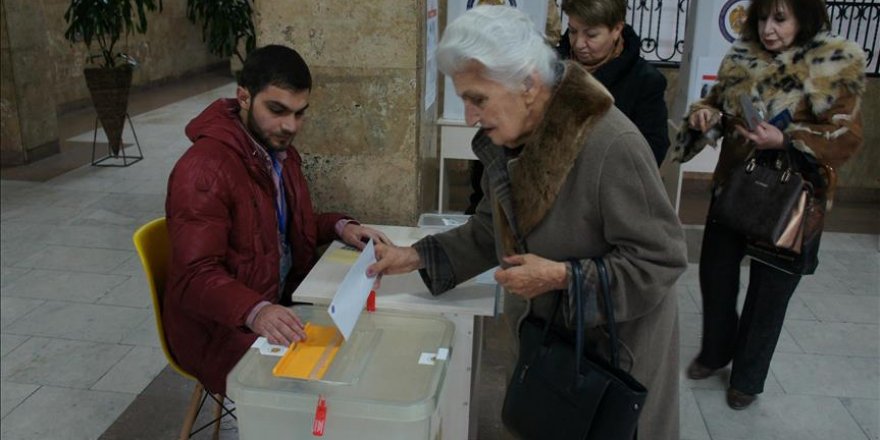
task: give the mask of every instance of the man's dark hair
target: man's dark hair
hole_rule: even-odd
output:
[[[255,50],[248,55],[238,78],[238,85],[245,88],[253,97],[270,85],[295,92],[311,90],[312,80],[309,68],[301,56],[291,48],[279,45],[268,45]]]
[[[830,21],[824,0],[753,0],[749,6],[746,20],[742,34],[743,40],[748,41],[760,42],[760,36],[758,26],[758,21],[766,18],[772,14],[781,6],[786,6],[798,24],[798,32],[793,42],[794,45],[801,46],[809,42],[821,31],[830,28]]]

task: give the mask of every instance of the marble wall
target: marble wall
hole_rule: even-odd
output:
[[[867,89],[862,101],[862,112],[864,132],[864,145],[858,153],[840,169],[839,183],[842,188],[868,188],[874,190],[875,197],[874,202],[880,202],[876,197],[880,192],[880,126],[877,122],[880,114],[880,78],[867,78]]]
[[[70,0],[1,0],[3,13],[2,68],[2,112],[3,166],[30,162],[58,151],[57,114],[71,109],[90,106],[90,99],[82,72],[90,52],[82,43],[72,44],[63,37],[67,27],[64,17]],[[209,54],[201,39],[201,29],[186,19],[186,0],[164,0],[164,10],[149,14],[147,34],[132,34],[121,39],[116,48],[129,54],[139,61],[139,67],[134,72],[133,83],[134,87],[163,82],[207,69],[225,61]],[[97,46],[93,46],[91,53],[97,52]]]
[[[2,145],[0,149],[0,164],[23,163],[31,159],[38,159],[58,152],[56,102],[53,87],[54,78],[52,72],[54,59],[47,55],[44,36],[46,32],[47,22],[41,10],[34,10],[32,1],[23,0],[3,0],[2,5],[2,32],[2,43],[0,47],[2,58],[2,81],[0,103],[0,111],[2,122]]]
[[[413,225],[421,212],[434,208],[437,186],[436,104],[425,111],[423,102],[425,0],[412,1],[380,0],[365,2],[318,2],[307,0],[257,0],[255,4],[258,45],[283,44],[295,48],[309,64],[313,77],[313,87],[307,123],[297,140],[316,209],[320,211],[344,211],[364,222],[390,224]]]

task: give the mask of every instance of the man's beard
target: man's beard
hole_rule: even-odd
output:
[[[261,145],[268,150],[281,151],[287,150],[292,142],[292,135],[286,144],[281,146],[277,146],[271,143],[271,142],[265,134],[259,127],[254,119],[252,111],[247,111],[247,128],[253,138]]]

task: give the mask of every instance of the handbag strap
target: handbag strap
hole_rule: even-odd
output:
[[[614,317],[614,308],[610,293],[610,287],[607,269],[601,256],[592,259],[597,268],[599,284],[599,292],[602,297],[609,336],[609,351],[612,365],[616,368],[620,369],[619,352],[616,324]],[[569,259],[572,271],[573,291],[569,295],[574,295],[576,326],[576,340],[575,344],[576,356],[576,372],[581,373],[580,365],[584,349],[585,328],[583,284],[584,280],[583,269],[579,259]]]
[[[610,291],[610,283],[607,268],[602,257],[595,257],[591,259],[596,266],[599,280],[599,290],[603,300],[609,337],[609,349],[612,367],[619,369],[619,342],[617,338],[617,332],[613,304]],[[573,279],[576,283],[574,287],[576,297],[577,313],[577,327],[576,370],[579,374],[583,347],[582,340],[584,336],[584,313],[582,305],[583,275],[583,270],[579,260],[569,260],[572,267]],[[638,428],[633,434],[633,440],[638,440]]]
[[[614,309],[610,291],[610,284],[607,269],[603,259],[600,256],[592,259],[597,268],[599,283],[599,289],[603,300],[609,338],[609,351],[611,358],[611,362],[614,367],[619,369],[619,351],[616,324],[614,316]]]
[[[614,316],[614,309],[611,295],[609,278],[606,266],[602,257],[596,257],[591,260],[596,264],[599,281],[600,292],[603,298],[604,306],[609,337],[609,349],[611,357],[611,362],[614,368],[620,369],[619,352],[619,342],[617,335],[616,322]],[[638,427],[633,434],[633,440],[638,440]]]
[[[581,361],[584,351],[585,326],[583,289],[584,279],[582,266],[579,259],[568,259],[572,272],[572,291],[568,293],[574,297],[576,329],[575,342],[575,371],[581,373]],[[603,300],[609,338],[609,351],[611,358],[611,363],[615,368],[619,368],[619,342],[617,338],[617,332],[613,304],[610,293],[610,284],[607,269],[601,256],[592,259],[597,268],[599,283],[599,290]],[[562,292],[559,292],[555,298],[552,316],[545,323],[543,331],[542,340],[546,341],[551,327],[555,319],[561,304]]]
[[[581,364],[583,358],[585,321],[582,301],[583,277],[582,267],[578,259],[573,259],[568,261],[571,264],[573,291],[568,294],[574,295],[576,323],[575,348],[575,364],[576,380],[580,380],[582,371]]]

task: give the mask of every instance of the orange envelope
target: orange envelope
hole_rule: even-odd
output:
[[[302,379],[321,379],[324,375],[332,362],[339,349],[342,339],[341,335],[335,326],[326,326],[314,325],[310,322],[305,325],[306,340],[298,343],[293,343],[283,357],[278,361],[273,369],[273,374],[277,377],[284,377]]]

